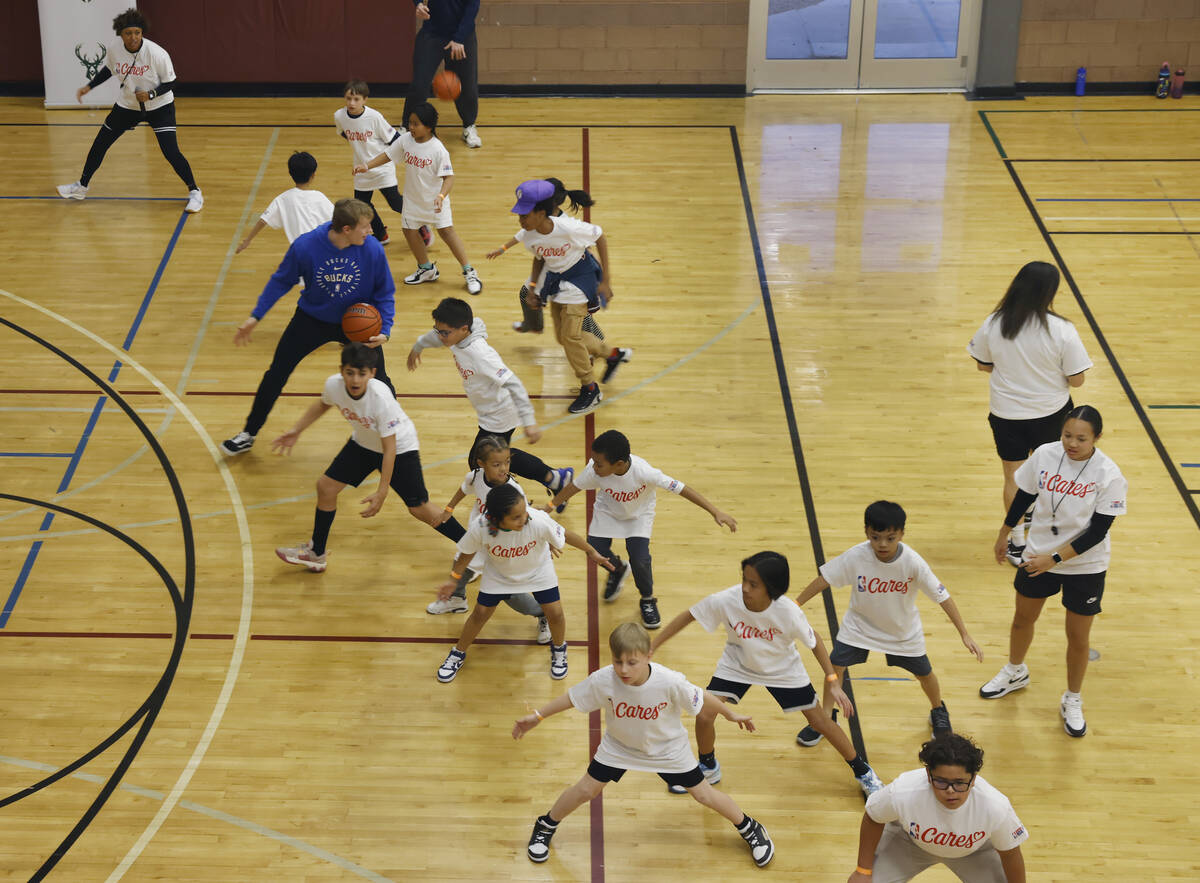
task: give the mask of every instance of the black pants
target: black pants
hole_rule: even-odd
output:
[[[376,239],[382,241],[386,233],[386,229],[379,215],[372,202],[373,190],[354,190],[354,197],[360,200],[372,205],[373,215],[371,222],[372,232]],[[379,192],[383,195],[389,206],[395,213],[402,213],[403,205],[403,198],[396,184],[389,187],[379,188]]]
[[[449,51],[443,48],[449,40],[435,36],[428,27],[423,27],[416,35],[413,52],[413,74],[404,107],[402,125],[407,127],[410,115],[414,107],[428,100],[431,94],[432,81],[439,65],[444,60],[446,69],[457,74],[462,84],[462,90],[455,103],[464,128],[475,124],[478,112],[478,72],[477,39],[474,30],[463,42],[467,57],[460,60],[451,60]]]
[[[79,180],[82,185],[88,186],[92,177],[99,168],[109,148],[126,132],[136,127],[143,120],[151,126],[163,155],[189,190],[198,189],[190,165],[178,147],[176,131],[175,103],[171,102],[152,111],[143,112],[131,110],[115,104],[94,139]]]
[[[298,308],[278,341],[272,361],[259,384],[252,407],[243,430],[254,437],[261,429],[292,372],[305,357],[323,345],[331,342],[348,343],[339,324],[325,322],[315,318]],[[394,387],[386,373],[382,347],[375,377],[384,383],[394,392]]]
[[[653,597],[652,561],[649,549],[649,537],[629,537],[625,539],[626,548],[636,587],[642,597]],[[613,538],[589,535],[587,539],[589,544],[615,565],[618,563],[618,557],[612,553]]]
[[[510,471],[517,476],[536,481],[540,484],[545,485],[545,476],[552,469],[536,456],[515,448],[510,447],[511,460],[510,465]],[[468,454],[469,465],[471,469],[477,468],[478,464],[471,461],[471,455],[480,439],[489,435],[501,438],[507,443],[511,441],[515,428],[504,432],[484,430],[481,426]]]

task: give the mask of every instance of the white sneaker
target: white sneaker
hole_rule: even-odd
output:
[[[463,128],[462,135],[462,140],[466,143],[469,148],[478,148],[482,146],[482,142],[475,125],[471,125]]]
[[[83,185],[78,181],[65,185],[58,185],[56,188],[60,196],[65,199],[72,199],[81,200],[85,199],[88,191],[88,187]]]
[[[327,554],[317,556],[313,553],[312,542],[309,541],[294,547],[280,547],[275,550],[278,557],[287,563],[306,567],[310,571],[319,573],[325,571],[327,564]]]
[[[546,619],[543,615],[538,618],[538,629],[536,637],[537,643],[543,645],[551,643],[552,638],[550,628]]]
[[[1082,710],[1082,698],[1077,694],[1072,696],[1068,693],[1064,693],[1061,700],[1060,713],[1064,721],[1064,729],[1072,737],[1083,737],[1086,733],[1086,723]]]
[[[567,646],[565,642],[559,647],[551,646],[551,654],[550,675],[553,679],[560,680],[565,678],[568,672]]]
[[[868,771],[863,776],[855,777],[865,797],[869,797],[872,794],[882,789],[884,785],[872,768],[868,768]]]
[[[476,570],[472,568],[468,567],[467,574],[467,583],[470,584],[481,578],[482,572],[481,570]]]
[[[997,675],[979,689],[980,697],[987,699],[995,699],[1028,686],[1030,679],[1029,671],[1026,665],[1023,663],[1018,666],[1006,664]]]
[[[440,683],[448,683],[453,681],[462,665],[465,663],[465,653],[460,652],[456,648],[452,648],[446,658],[437,671],[437,678]]]
[[[482,291],[483,285],[479,278],[476,270],[472,267],[463,271],[466,289],[469,295],[477,295]]]
[[[254,443],[255,437],[244,431],[239,431],[235,436],[222,442],[220,447],[225,454],[232,456],[240,454],[250,450]]]
[[[436,281],[439,277],[439,272],[435,261],[431,267],[427,268],[418,267],[414,272],[404,278],[405,284],[414,285],[426,282]]]
[[[202,193],[199,189],[189,190],[189,197],[185,208],[185,212],[190,213],[194,213],[198,212],[203,208],[204,202]]]
[[[427,605],[427,613],[435,615],[465,612],[468,610],[468,603],[465,598],[454,596],[445,600],[436,600]]]

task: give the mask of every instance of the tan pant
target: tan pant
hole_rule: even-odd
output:
[[[612,348],[593,334],[582,330],[583,319],[588,315],[586,303],[562,304],[553,300],[550,305],[556,338],[562,347],[570,365],[582,385],[588,385],[596,381],[590,361],[594,357],[606,357]]]

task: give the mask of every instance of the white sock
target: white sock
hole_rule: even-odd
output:
[[[1063,699],[1066,700],[1068,699],[1080,701],[1081,703],[1081,694],[1072,692],[1068,690],[1064,694]]]
[[[1011,675],[1016,675],[1021,673],[1027,669],[1025,663],[1015,664],[1008,662],[1005,665],[1006,672]]]
[[[1016,548],[1023,548],[1025,544],[1025,527],[1024,522],[1019,522],[1017,526],[1011,529],[1010,534],[1010,541]]]

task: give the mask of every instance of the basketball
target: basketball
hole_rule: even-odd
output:
[[[341,322],[343,332],[350,341],[361,342],[366,342],[379,333],[382,325],[381,317],[377,309],[373,305],[362,303],[357,303],[350,306],[343,315]]]
[[[432,86],[434,93],[439,100],[454,100],[460,95],[462,87],[459,77],[453,71],[441,70],[433,79]]]

